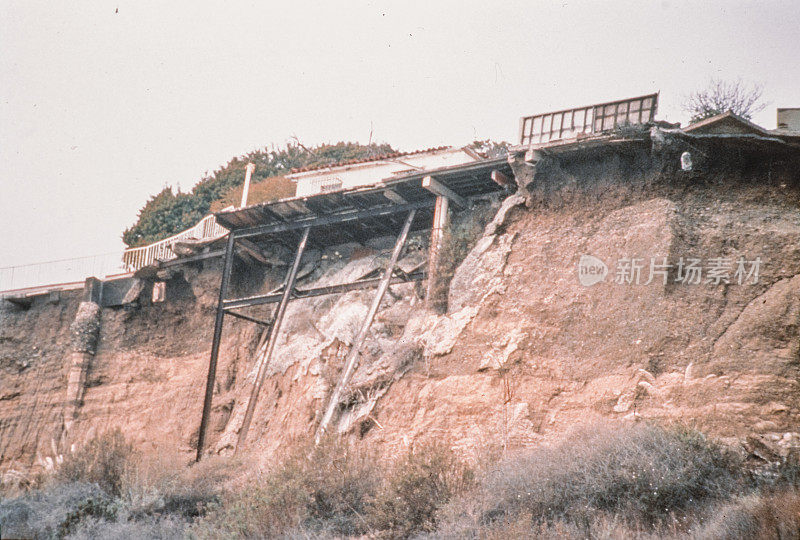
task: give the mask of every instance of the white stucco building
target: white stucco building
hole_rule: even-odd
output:
[[[379,156],[372,159],[359,160],[334,166],[298,169],[285,177],[296,182],[296,196],[307,196],[325,192],[375,184],[379,182],[402,174],[462,164],[478,160],[480,156],[468,148],[439,147],[415,152],[403,152]]]

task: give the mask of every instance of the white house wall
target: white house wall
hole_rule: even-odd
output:
[[[473,157],[460,149],[452,149],[438,152],[414,154],[391,159],[293,174],[286,177],[297,182],[296,196],[306,196],[320,193],[325,185],[339,189],[345,189],[373,184],[396,175],[422,169],[427,170],[456,165],[474,161]]]

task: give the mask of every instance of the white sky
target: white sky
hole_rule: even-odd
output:
[[[0,0],[0,266],[121,250],[120,236],[149,196],[168,184],[186,189],[234,156],[271,144],[281,145],[295,135],[306,145],[343,140],[367,142],[372,128],[374,140],[408,150],[446,144],[463,144],[477,138],[515,140],[520,116],[661,90],[660,119],[686,121],[679,105],[687,93],[714,77],[762,82],[768,108],[753,119],[767,128],[775,128],[775,107],[800,105],[800,5],[795,0],[750,2],[603,1],[599,2],[428,1],[416,2],[224,2],[90,1],[46,2]]]

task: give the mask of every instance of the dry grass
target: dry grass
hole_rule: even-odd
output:
[[[800,539],[800,494],[795,489],[763,496],[749,496],[719,507],[712,514],[713,518],[691,531],[690,537],[700,539],[712,538],[723,540],[739,540]]]
[[[134,448],[125,438],[121,430],[117,428],[92,438],[84,447],[73,453],[67,455],[56,473],[55,480],[62,483],[79,482],[98,485],[104,491],[115,496],[119,495],[122,488],[123,478]]]
[[[391,469],[385,478],[380,490],[370,502],[368,519],[373,531],[380,531],[390,536],[403,538],[425,531],[432,531],[436,529],[437,513],[453,496],[463,492],[473,484],[475,474],[464,462],[457,458],[449,447],[440,443],[430,443],[410,452]]]
[[[557,527],[576,531],[577,536],[594,537],[598,525],[605,529],[622,527],[633,530],[654,530],[679,525],[687,514],[739,492],[746,484],[736,461],[699,434],[681,430],[672,430],[649,425],[637,425],[617,430],[596,428],[573,434],[568,441],[554,447],[537,449],[506,460],[485,474],[477,489],[458,499],[444,510],[443,527],[460,535],[473,535],[487,529],[502,528],[528,520],[530,530]]]
[[[340,443],[330,440],[310,452],[308,446],[301,446],[282,463],[273,470],[256,478],[236,491],[226,494],[218,504],[212,506],[205,518],[195,525],[192,532],[202,538],[233,538],[272,537],[288,534],[292,531],[312,531],[316,534],[347,535],[362,534],[368,530],[364,515],[368,499],[377,487],[377,473],[374,460],[367,455]]]
[[[270,471],[252,476],[238,461],[217,457],[187,468],[172,456],[145,457],[126,453],[130,445],[115,431],[96,438],[40,490],[0,502],[0,521],[5,535],[28,537],[111,538],[262,538],[429,537],[501,539],[523,537],[552,538],[800,538],[800,501],[795,474],[772,474],[768,482],[758,482],[734,459],[696,432],[639,424],[613,429],[604,426],[574,433],[558,446],[527,451],[500,461],[488,459],[477,474],[443,444],[423,444],[392,463],[383,463],[373,454],[332,438],[317,448],[297,443],[292,454]]]
[[[272,201],[294,196],[296,191],[296,184],[282,176],[269,177],[257,183],[252,183],[249,188],[247,204],[250,205],[258,203]],[[222,198],[211,203],[210,212],[217,212],[229,206],[239,207],[243,191],[243,185],[232,188]]]

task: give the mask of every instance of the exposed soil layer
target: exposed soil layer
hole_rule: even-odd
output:
[[[665,175],[640,164],[615,159],[596,167],[557,172],[561,180],[543,189],[531,183],[527,197],[509,200],[457,270],[449,288],[449,311],[442,316],[424,310],[418,286],[393,285],[372,328],[359,367],[333,430],[391,453],[427,436],[447,440],[467,454],[486,445],[512,449],[557,440],[570,426],[594,420],[619,421],[654,418],[690,424],[721,438],[742,438],[753,432],[797,432],[800,413],[796,398],[800,373],[800,189],[795,178],[777,174],[726,172],[703,176]],[[176,450],[190,459],[195,449],[220,269],[213,263],[172,277],[166,303],[102,311],[99,343],[88,374],[83,403],[73,424],[65,432],[64,417],[71,324],[78,308],[78,295],[64,295],[58,304],[39,302],[26,311],[6,305],[0,313],[0,469],[42,466],[99,431],[118,426],[144,451]],[[247,441],[266,464],[294,441],[312,436],[348,349],[372,298],[372,291],[358,291],[335,297],[300,300],[291,303]],[[223,336],[208,451],[227,454],[234,446],[253,376],[254,355],[262,330],[254,324],[229,318]],[[338,246],[318,254],[303,285],[336,283],[363,275],[384,263],[392,238],[365,245]],[[236,292],[268,290],[280,281],[280,267],[264,276],[241,272]],[[590,254],[608,267],[605,279],[588,287],[579,282],[579,261]],[[699,284],[681,282],[677,264],[697,257],[704,271]],[[424,260],[425,239],[417,239],[401,263],[408,270]],[[706,281],[714,258],[730,260],[727,279]],[[760,258],[759,274],[740,281],[735,274],[740,257],[748,264]],[[634,258],[642,265],[638,279],[619,269],[618,262]],[[649,281],[651,260],[674,265]],[[251,314],[268,319],[267,307],[254,309]]]

